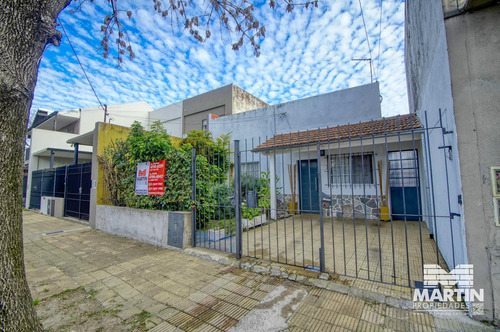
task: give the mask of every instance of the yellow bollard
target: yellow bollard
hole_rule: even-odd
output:
[[[388,206],[381,206],[380,211],[380,220],[382,221],[386,221],[390,220],[389,215],[389,210]]]

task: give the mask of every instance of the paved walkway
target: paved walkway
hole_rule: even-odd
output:
[[[92,290],[105,308],[120,308],[117,315],[124,320],[145,310],[152,314],[147,324],[154,331],[276,331],[280,330],[299,331],[485,331],[492,330],[476,322],[437,318],[430,315],[403,310],[323,289],[306,286],[296,282],[247,271],[209,261],[179,252],[160,248],[92,230],[79,224],[53,218],[30,212],[24,212],[25,243],[25,257],[28,280],[34,298],[45,298],[63,291],[83,286],[88,291]]]

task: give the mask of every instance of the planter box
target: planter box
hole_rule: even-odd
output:
[[[266,214],[261,214],[263,215],[256,216],[252,219],[250,220],[246,219],[242,219],[242,226],[243,228],[248,230],[249,229],[266,224],[267,224],[267,219]]]
[[[97,205],[96,210],[96,229],[112,234],[136,240],[142,242],[162,247],[166,247],[171,245],[183,248],[191,246],[191,212],[175,212],[154,210],[136,209],[131,208],[102,205]]]
[[[223,229],[211,229],[207,231],[198,231],[197,229],[196,233],[197,243],[208,242],[216,242],[230,238],[234,236],[233,234],[226,234],[225,230]]]

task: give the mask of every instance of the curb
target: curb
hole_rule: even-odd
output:
[[[261,265],[237,261],[232,256],[233,254],[228,253],[225,255],[220,253],[200,251],[198,248],[188,248],[181,250],[178,248],[167,248],[177,251],[209,261],[215,262],[222,265],[238,267],[243,270],[253,272],[259,274],[285,279],[305,285],[328,290],[351,296],[369,301],[387,305],[405,310],[409,310],[413,309],[413,302],[405,299],[388,296],[375,292],[344,284],[329,280],[331,276],[327,273],[323,273],[319,274],[318,278],[311,278],[293,273],[290,274],[273,267],[266,267]]]

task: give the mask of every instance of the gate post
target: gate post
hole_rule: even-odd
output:
[[[235,159],[234,168],[234,174],[235,206],[235,212],[236,234],[236,258],[241,259],[242,247],[241,206],[241,158],[239,146],[239,140],[234,140],[234,161]]]
[[[192,189],[191,196],[192,204],[193,204],[191,212],[192,217],[192,221],[191,225],[192,229],[192,247],[196,247],[196,207],[195,203],[196,197],[196,151],[194,147],[192,147],[191,154],[191,185]]]
[[[320,220],[320,244],[321,246],[319,251],[320,259],[320,271],[325,273],[325,258],[324,245],[325,247],[324,240],[324,214],[323,207],[322,190],[321,167],[321,155],[320,142],[318,141],[317,151],[318,169],[317,167],[318,188]]]

